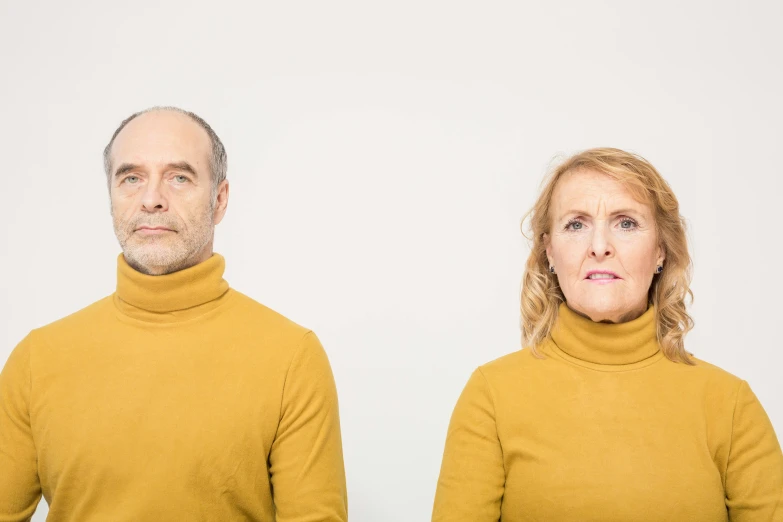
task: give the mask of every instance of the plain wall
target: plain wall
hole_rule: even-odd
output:
[[[542,177],[557,156],[596,146],[620,147],[642,154],[662,172],[677,194],[688,222],[695,268],[695,330],[686,338],[689,351],[747,380],[783,435],[783,394],[781,390],[781,153],[783,110],[783,2],[491,2],[417,1],[373,2],[27,2],[3,0],[0,9],[0,136],[4,227],[0,227],[0,362],[29,331],[83,307],[114,291],[117,247],[112,228],[100,152],[121,120],[137,109],[172,104],[197,112],[215,128],[228,149],[231,192],[227,218],[217,228],[216,250],[227,257],[226,279],[236,288],[315,331],[328,351],[338,386],[352,521],[429,521],[449,416],[463,386],[475,366],[519,349],[518,302],[522,271],[528,250],[518,222],[535,198]],[[45,520],[44,501],[33,520]]]

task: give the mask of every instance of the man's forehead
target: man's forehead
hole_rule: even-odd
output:
[[[115,161],[120,158],[130,160],[133,156],[137,159],[149,156],[149,160],[163,159],[170,155],[183,156],[189,156],[194,161],[200,160],[211,152],[211,142],[207,133],[199,124],[186,115],[170,110],[157,110],[140,115],[129,122],[118,134],[112,146],[111,153]]]

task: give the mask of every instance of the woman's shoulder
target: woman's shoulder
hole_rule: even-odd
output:
[[[742,378],[730,372],[715,364],[691,355],[690,359],[693,363],[691,366],[680,362],[673,362],[663,359],[667,364],[670,370],[697,378],[702,378],[732,386],[737,386],[742,382]]]
[[[734,399],[745,381],[743,378],[717,365],[691,355],[692,365],[676,362],[672,362],[664,358],[661,362],[665,365],[671,383],[681,389],[690,389],[692,394],[701,389],[702,394],[713,398],[724,397],[728,400]]]
[[[535,355],[530,348],[526,347],[502,356],[481,365],[477,371],[484,375],[485,378],[491,381],[510,377],[516,380],[521,376],[531,371],[540,369],[540,365],[546,361],[546,356]]]
[[[504,381],[516,384],[527,378],[537,381],[546,376],[562,371],[562,364],[543,347],[536,352],[526,347],[497,358],[479,366],[477,370],[489,383],[499,384]],[[646,369],[662,373],[656,378],[672,379],[682,384],[688,384],[713,390],[722,389],[729,393],[736,392],[743,381],[742,378],[716,365],[691,355],[692,365],[679,362],[673,362],[663,357],[657,363],[640,370],[640,378]]]

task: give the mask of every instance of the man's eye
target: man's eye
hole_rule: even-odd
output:
[[[184,183],[188,181],[188,179],[186,176],[182,175],[177,175],[176,177],[175,175],[175,180],[179,183]]]
[[[124,182],[134,184],[138,182],[139,180],[140,179],[136,176],[129,176],[124,179]]]

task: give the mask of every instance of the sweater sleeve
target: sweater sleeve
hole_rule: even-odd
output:
[[[772,425],[761,404],[746,382],[742,380],[738,391],[734,414],[731,443],[726,472],[726,502],[731,522],[771,521],[783,522],[783,455]]]
[[[31,385],[30,370],[30,335],[13,350],[0,374],[0,522],[18,522],[30,520],[41,497],[41,488],[37,472],[37,453],[33,442],[29,409]]]
[[[490,388],[482,372],[479,368],[472,375],[462,393],[453,412],[448,430],[444,454],[436,493],[432,518],[433,522],[496,522],[500,520],[501,503],[504,492],[505,474],[501,444],[497,434],[495,410]]]
[[[347,497],[336,387],[330,365],[323,347],[313,332],[307,332],[291,362],[284,386],[281,416],[277,433],[270,452],[270,471],[277,522],[345,522],[347,518]]]

